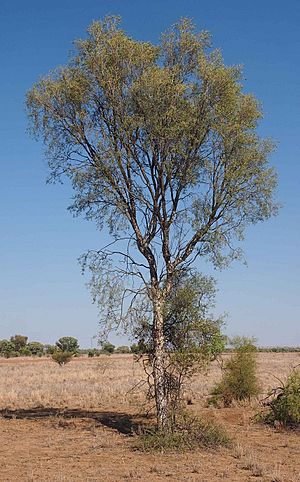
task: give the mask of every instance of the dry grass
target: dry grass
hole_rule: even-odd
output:
[[[39,407],[47,407],[93,409],[108,407],[112,409],[116,406],[127,405],[140,398],[141,393],[131,392],[132,387],[143,377],[142,367],[133,361],[132,356],[117,355],[113,356],[103,356],[94,359],[86,358],[75,358],[68,365],[61,367],[56,364],[50,359],[0,359],[0,409],[6,408],[10,409]]]
[[[93,409],[102,408],[114,409],[130,405],[137,406],[144,401],[145,386],[134,389],[138,382],[145,377],[141,363],[136,362],[131,355],[118,355],[108,356],[104,355],[98,358],[75,358],[67,366],[59,367],[50,359],[19,358],[15,359],[0,359],[0,409],[30,408],[39,406],[46,407]],[[300,363],[300,353],[258,353],[258,369],[260,382],[262,389],[262,396],[272,387],[278,383],[274,376],[284,378],[292,367]],[[216,381],[220,379],[221,375],[220,364],[214,363],[207,375],[198,375],[191,384],[187,397],[191,399],[194,404],[204,405],[206,398]],[[225,358],[231,355],[224,355]]]

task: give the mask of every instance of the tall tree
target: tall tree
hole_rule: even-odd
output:
[[[52,180],[68,175],[76,192],[71,210],[96,221],[100,229],[108,225],[113,243],[97,251],[88,253],[82,261],[92,269],[92,288],[102,307],[105,299],[106,312],[102,310],[103,318],[117,322],[120,317],[129,319],[139,295],[146,293],[152,305],[154,358],[153,371],[158,423],[162,428],[167,424],[168,410],[165,388],[165,371],[166,357],[163,310],[165,301],[180,271],[186,270],[198,256],[207,257],[217,266],[222,266],[241,253],[233,241],[242,239],[245,226],[268,219],[277,210],[273,198],[276,176],[268,164],[268,156],[272,149],[272,142],[259,139],[256,128],[261,115],[258,101],[251,95],[242,92],[240,68],[225,66],[219,51],[211,50],[209,33],[197,33],[189,20],[183,19],[162,36],[159,45],[133,40],[120,29],[118,17],[107,17],[102,21],[93,23],[88,30],[88,39],[76,41],[76,51],[67,66],[58,69],[36,83],[28,94],[27,105],[33,132],[42,135],[47,151]],[[121,314],[115,311],[121,305]],[[124,290],[121,283],[126,280]]]

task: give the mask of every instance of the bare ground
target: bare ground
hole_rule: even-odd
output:
[[[137,438],[134,434],[136,426],[142,422],[144,396],[142,387],[131,390],[142,378],[142,369],[134,363],[131,356],[115,356],[99,359],[77,359],[61,369],[49,360],[16,359],[0,361],[0,481],[69,481],[85,481],[89,482],[134,480],[145,481],[181,481],[214,482],[219,481],[300,482],[300,433],[296,431],[285,431],[279,428],[263,426],[253,421],[253,415],[260,409],[257,404],[226,409],[205,409],[205,399],[212,385],[220,376],[219,367],[215,364],[207,377],[199,376],[194,381],[189,395],[193,401],[190,409],[203,416],[218,419],[226,428],[234,440],[232,448],[216,450],[199,450],[182,454],[146,454],[133,449]],[[283,378],[290,368],[300,362],[298,354],[269,354],[259,354],[259,371],[263,395],[268,388],[278,383],[274,377]]]

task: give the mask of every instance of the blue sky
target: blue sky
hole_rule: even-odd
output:
[[[253,92],[262,103],[265,116],[260,125],[260,135],[274,138],[279,145],[271,160],[279,175],[278,200],[284,205],[278,217],[248,229],[243,246],[248,266],[237,262],[225,271],[214,273],[219,287],[217,311],[228,313],[227,333],[254,335],[262,345],[300,345],[300,255],[300,229],[299,219],[300,197],[299,181],[300,177],[300,2],[296,0],[285,2],[277,0],[251,1],[225,0],[172,0],[110,0],[90,0],[14,1],[2,0],[0,7],[1,72],[0,135],[1,139],[0,204],[0,339],[18,333],[46,342],[53,342],[62,335],[75,335],[83,346],[89,346],[93,335],[97,333],[97,315],[76,260],[82,252],[100,245],[105,235],[95,229],[92,223],[73,218],[66,210],[72,193],[68,186],[50,186],[45,184],[47,172],[42,145],[34,142],[26,133],[27,122],[24,107],[25,93],[39,77],[58,65],[66,63],[75,38],[83,37],[90,22],[111,13],[122,15],[124,29],[135,38],[157,42],[161,32],[182,16],[191,16],[199,29],[208,29],[213,37],[213,45],[222,49],[226,64],[244,64],[245,91]],[[123,343],[123,339],[112,336],[112,341]],[[204,269],[210,272],[210,268],[204,264]]]

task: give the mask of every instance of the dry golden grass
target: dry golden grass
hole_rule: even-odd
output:
[[[132,355],[119,355],[107,356],[103,355],[96,358],[75,358],[68,365],[60,367],[49,358],[32,358],[0,359],[0,409],[10,409],[40,407],[75,408],[88,409],[108,408],[112,410],[128,406],[137,406],[144,401],[146,385],[133,388],[145,377],[142,364],[135,361]],[[300,363],[300,353],[258,353],[258,371],[263,396],[269,388],[279,384],[275,377],[284,378],[292,367]],[[219,363],[214,363],[207,375],[200,374],[194,378],[188,391],[188,396],[197,404],[203,405],[214,383],[220,379],[221,371]],[[224,358],[231,356],[226,354]]]
[[[104,355],[98,358],[75,358],[67,365],[60,367],[49,358],[36,358],[0,359],[0,409],[30,408],[39,406],[46,407],[93,409],[108,407],[113,408],[122,406],[132,402],[141,395],[132,391],[133,386],[138,383],[143,375],[141,364],[135,363],[132,356],[122,355],[106,356]]]

